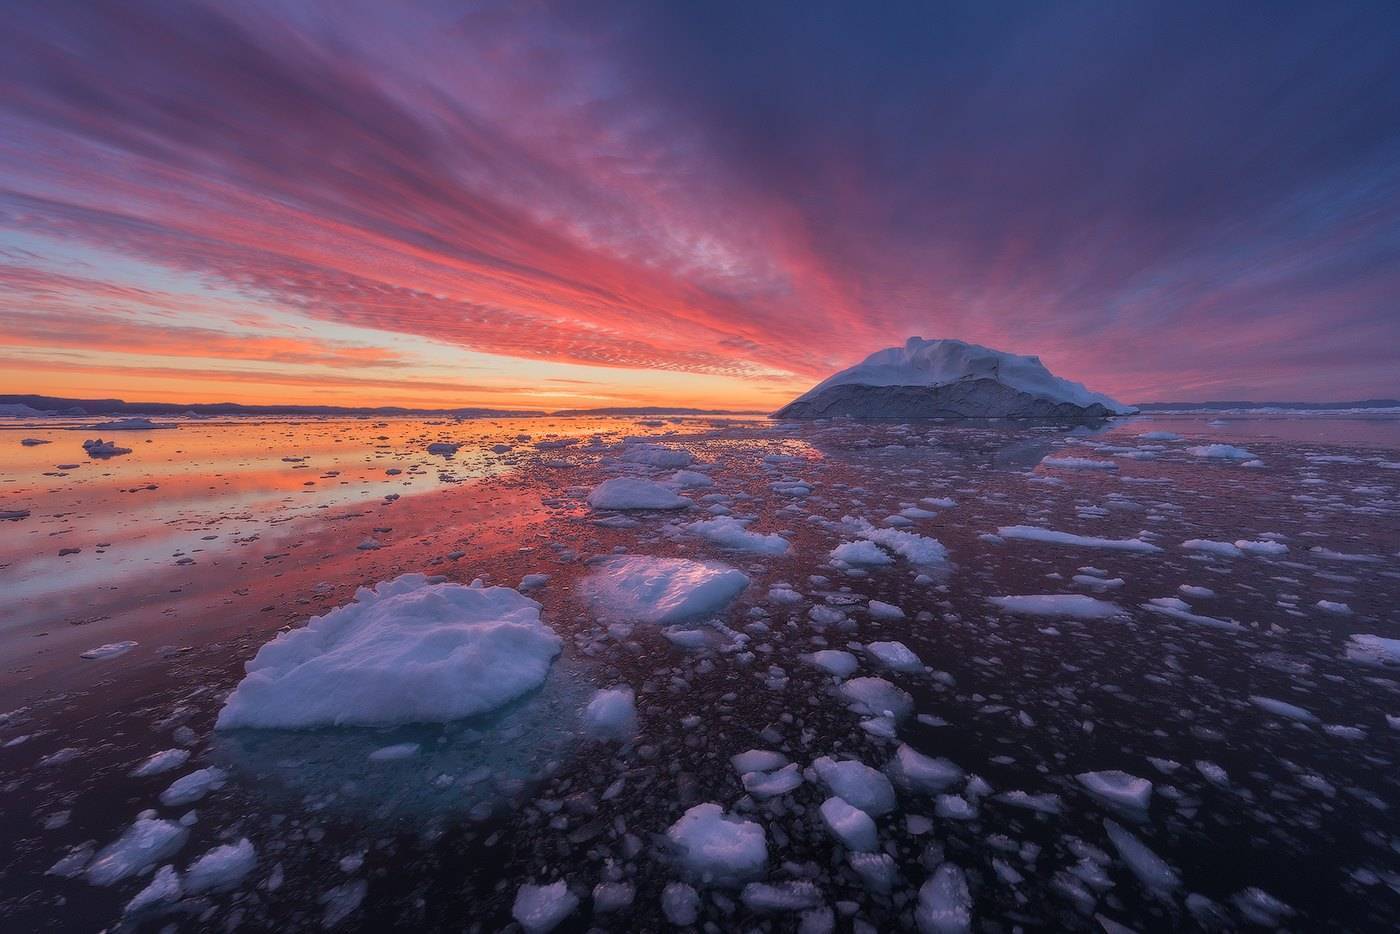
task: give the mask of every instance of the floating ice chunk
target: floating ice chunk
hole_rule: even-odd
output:
[[[1060,797],[1052,793],[1033,794],[1020,790],[1012,790],[996,795],[995,800],[1008,805],[1047,814],[1060,814],[1063,809]]]
[[[998,528],[998,535],[1006,539],[1030,541],[1079,547],[1145,553],[1161,552],[1161,548],[1141,539],[1111,539],[1080,535],[1035,527],[1019,525]]]
[[[562,645],[559,637],[539,620],[539,604],[508,588],[430,582],[423,574],[410,574],[357,591],[355,600],[265,644],[246,666],[247,675],[228,698],[215,727],[308,728],[337,725],[379,725],[412,722],[445,722],[492,711],[541,686]]]
[[[123,654],[138,646],[139,642],[131,641],[123,641],[101,645],[80,653],[81,658],[91,660],[103,660],[113,658]]]
[[[832,796],[821,805],[820,812],[824,822],[834,837],[849,850],[858,851],[871,851],[877,848],[878,842],[876,825],[870,816],[838,796]]]
[[[721,611],[748,586],[749,578],[741,572],[724,564],[673,558],[657,558],[641,556],[619,556],[600,563],[596,571],[581,582],[580,590],[603,618],[667,624],[713,615]]]
[[[839,625],[847,622],[847,617],[842,611],[836,608],[823,605],[817,605],[810,608],[808,616],[819,629],[832,625]]]
[[[1400,666],[1400,639],[1386,638],[1372,634],[1354,634],[1349,637],[1345,650],[1347,660],[1374,667]]]
[[[107,458],[132,453],[132,449],[119,446],[115,443],[99,438],[85,440],[81,445],[91,458]]]
[[[913,712],[913,701],[910,695],[883,678],[875,677],[861,677],[846,681],[837,688],[837,693],[852,706],[856,713],[871,716],[889,715],[901,720]]]
[[[699,896],[694,888],[684,882],[672,882],[667,884],[663,890],[661,900],[663,914],[671,924],[680,927],[688,927],[694,925],[698,919],[700,903]]]
[[[177,822],[141,816],[119,838],[99,851],[86,868],[86,879],[94,885],[110,885],[138,873],[178,852],[187,840],[189,830]]]
[[[719,804],[703,803],[692,807],[666,831],[667,836],[675,847],[681,864],[696,879],[717,884],[734,884],[761,876],[767,864],[767,840],[763,827],[757,823],[726,815]]]
[[[426,449],[428,453],[442,455],[452,455],[456,453],[462,445],[454,442],[432,442],[427,445]]]
[[[741,782],[746,791],[754,797],[761,800],[789,793],[801,785],[804,780],[801,770],[795,762],[773,772],[757,771],[747,772],[741,776]]]
[[[534,573],[524,575],[517,586],[517,591],[526,592],[542,588],[548,583],[550,576],[548,573]]]
[[[831,558],[840,563],[859,567],[888,565],[893,563],[893,559],[873,542],[864,539],[855,541],[842,543],[830,552]]]
[[[587,503],[595,509],[614,510],[667,510],[688,508],[693,505],[692,501],[678,494],[671,488],[652,481],[631,477],[615,477],[598,484],[587,496]]]
[[[596,691],[585,708],[582,719],[583,729],[590,735],[599,739],[625,742],[631,739],[635,732],[637,723],[634,691],[629,687],[624,686]]]
[[[1019,615],[1042,616],[1081,619],[1102,619],[1124,613],[1119,605],[1080,594],[1056,594],[1052,595],[1030,595],[990,597],[989,601],[1006,612]]]
[[[946,564],[948,557],[947,548],[934,538],[894,528],[880,528],[863,521],[856,521],[846,517],[842,520],[850,524],[854,522],[857,532],[863,539],[874,542],[890,550],[915,565],[930,567]]]
[[[1198,760],[1194,763],[1198,771],[1207,781],[1219,787],[1227,787],[1229,783],[1229,777],[1227,771],[1216,763],[1205,760]]]
[[[936,797],[935,816],[945,819],[958,820],[974,820],[978,814],[978,810],[975,804],[958,795],[941,794]]]
[[[713,485],[713,479],[705,473],[688,470],[678,470],[670,476],[668,482],[684,489],[709,487]]]
[[[1256,459],[1256,455],[1245,449],[1229,445],[1216,443],[1207,445],[1187,448],[1189,454],[1204,458],[1244,461]]]
[[[1255,556],[1273,556],[1288,553],[1288,547],[1280,541],[1266,540],[1236,540],[1234,544],[1241,552]]]
[[[1182,547],[1189,550],[1206,552],[1224,557],[1243,557],[1243,551],[1235,544],[1228,542],[1199,539],[1191,539],[1183,542]]]
[[[146,777],[160,774],[180,767],[190,758],[189,750],[176,748],[162,751],[154,754],[149,757],[129,773],[131,777]]]
[[[1104,825],[1110,839],[1120,856],[1139,880],[1149,891],[1159,894],[1165,894],[1177,888],[1180,883],[1177,873],[1140,840],[1111,819],[1105,819]]]
[[[690,454],[682,450],[647,444],[636,444],[627,446],[620,459],[625,462],[661,468],[681,468],[689,466],[694,460]]]
[[[592,895],[594,913],[612,913],[630,907],[635,899],[635,887],[632,883],[618,882],[605,882],[595,885]]]
[[[883,895],[890,893],[894,886],[897,875],[894,859],[887,853],[857,852],[849,852],[847,858],[849,866],[860,878],[865,887],[870,891]]]
[[[1374,555],[1347,553],[1339,552],[1319,546],[1315,546],[1309,549],[1310,553],[1319,557],[1332,560],[1361,563],[1380,563],[1383,559]]]
[[[903,672],[922,672],[924,667],[919,657],[901,642],[891,641],[869,642],[865,649],[881,666],[891,670]]]
[[[1213,598],[1217,595],[1215,591],[1205,587],[1183,584],[1178,587],[1179,592],[1187,596],[1197,598]]]
[[[972,930],[972,902],[965,875],[960,867],[950,862],[944,862],[921,887],[918,894],[918,903],[915,909],[915,922],[921,934],[966,934]]]
[[[226,774],[220,769],[212,767],[198,770],[175,780],[160,796],[161,803],[170,806],[182,806],[200,800],[211,791],[222,788],[226,780]]]
[[[1320,609],[1326,612],[1341,615],[1350,615],[1352,611],[1348,604],[1341,602],[1337,602],[1325,600],[1319,600],[1315,605]]]
[[[662,635],[673,644],[684,649],[698,650],[708,647],[715,638],[715,634],[704,629],[676,626],[662,630]]]
[[[840,678],[847,678],[858,669],[858,661],[852,653],[840,650],[819,650],[806,657],[815,665],[830,674]]]
[[[1118,770],[1107,770],[1078,773],[1075,778],[1089,793],[1102,801],[1129,811],[1143,813],[1149,809],[1153,788],[1152,781]]]
[[[522,884],[518,890],[512,908],[512,916],[528,934],[545,934],[556,927],[575,911],[579,904],[579,898],[569,891],[566,881],[561,879],[551,884],[543,885]]]
[[[1254,695],[1249,697],[1253,704],[1274,715],[1301,722],[1310,723],[1318,722],[1318,718],[1305,708],[1280,700],[1264,696]]]
[[[234,844],[221,845],[210,850],[193,862],[184,874],[184,884],[186,891],[192,894],[211,890],[220,891],[232,888],[253,870],[257,861],[256,850],[250,841],[245,838]]]
[[[826,755],[812,762],[812,767],[821,781],[835,795],[872,816],[879,816],[895,809],[896,803],[894,791],[888,778],[882,773],[857,760],[836,761]]]
[[[868,606],[868,611],[873,619],[884,620],[897,620],[906,618],[904,612],[900,607],[877,600],[870,600]]]
[[[1139,440],[1150,441],[1174,441],[1183,439],[1181,435],[1167,431],[1150,431],[1138,436]]]
[[[1112,462],[1095,459],[1071,457],[1046,457],[1039,462],[1043,466],[1061,469],[1081,469],[1114,470],[1118,469],[1118,465]]]
[[[332,928],[359,908],[368,890],[368,883],[362,879],[356,879],[333,887],[321,894],[319,901],[324,907],[322,926],[326,928]]]
[[[1278,928],[1284,919],[1295,914],[1294,909],[1265,891],[1256,887],[1250,887],[1234,895],[1231,900],[1237,909],[1252,923],[1263,927]]]
[[[1227,631],[1239,631],[1244,628],[1237,622],[1191,613],[1188,605],[1176,598],[1168,597],[1166,598],[1154,598],[1142,605],[1144,609],[1182,621]]]
[[[771,588],[768,593],[768,600],[773,603],[789,605],[798,603],[802,601],[802,595],[798,592],[788,587],[782,587],[776,586]]]
[[[779,752],[768,750],[751,749],[731,757],[731,763],[737,773],[741,775],[752,772],[766,772],[780,769],[787,765],[789,761],[786,755]]]
[[[780,912],[799,911],[816,907],[822,903],[821,893],[814,884],[808,881],[799,880],[776,883],[750,883],[744,887],[741,898],[745,906],[754,912]]]
[[[726,516],[720,516],[713,519],[697,521],[681,526],[685,531],[699,536],[728,549],[775,556],[786,554],[790,547],[788,541],[776,533],[763,534],[749,531],[745,527],[749,521]]]
[[[165,865],[158,870],[150,883],[128,902],[124,910],[125,915],[136,914],[146,909],[159,905],[170,904],[182,898],[183,890],[179,875],[171,865]]]

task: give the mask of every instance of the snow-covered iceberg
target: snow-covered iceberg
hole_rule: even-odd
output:
[[[422,574],[410,574],[360,590],[353,601],[267,642],[246,666],[246,676],[229,697],[217,720],[217,729],[248,727],[296,729],[343,725],[361,726],[450,721],[490,712],[540,687],[561,647],[561,639],[539,619],[540,604],[509,588],[432,582]]]
[[[956,340],[927,340],[913,336],[902,346],[878,351],[859,364],[833,375],[777,412],[776,418],[809,418],[841,416],[873,418],[1097,418],[1134,413],[1138,410],[1050,373],[1037,357],[1015,355]]]

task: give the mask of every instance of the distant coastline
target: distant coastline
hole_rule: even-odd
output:
[[[180,415],[217,416],[238,415],[291,416],[343,415],[348,416],[410,416],[476,418],[607,416],[762,415],[760,410],[727,410],[653,406],[581,408],[552,411],[538,410],[513,410],[472,407],[440,409],[390,406],[356,407],[318,405],[251,405],[235,403],[190,403],[130,402],[118,399],[82,399],[29,394],[0,394],[0,415],[7,406],[26,406],[37,411],[34,416],[103,416]]]

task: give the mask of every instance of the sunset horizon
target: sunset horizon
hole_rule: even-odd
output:
[[[827,375],[916,333],[1040,356],[1053,371],[1133,401],[1271,400],[1331,401],[1400,395],[1392,347],[1400,345],[1397,135],[1384,131],[1400,93],[1389,45],[1360,8],[1275,17],[1156,5],[1023,7],[1013,26],[969,7],[895,7],[876,17],[837,7],[791,19],[777,8],[742,14],[599,4],[593,17],[546,5],[423,5],[386,28],[384,11],[354,3],[281,15],[277,5],[12,4],[0,42],[0,338],[0,392],[158,400],[515,407],[639,404],[773,409]],[[1284,93],[1296,73],[1308,76],[1307,92]]]

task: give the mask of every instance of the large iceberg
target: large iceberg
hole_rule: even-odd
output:
[[[913,336],[902,346],[878,351],[859,364],[833,375],[777,412],[777,418],[811,418],[841,416],[876,418],[1097,418],[1134,413],[1138,410],[1050,373],[1037,357],[1015,355],[956,340],[927,340]]]
[[[493,711],[541,686],[561,646],[561,639],[539,619],[540,604],[509,588],[432,582],[422,574],[410,574],[357,591],[355,600],[265,644],[246,666],[246,676],[229,697],[216,722],[217,729],[248,727],[299,729],[343,725],[361,726],[450,721]]]

